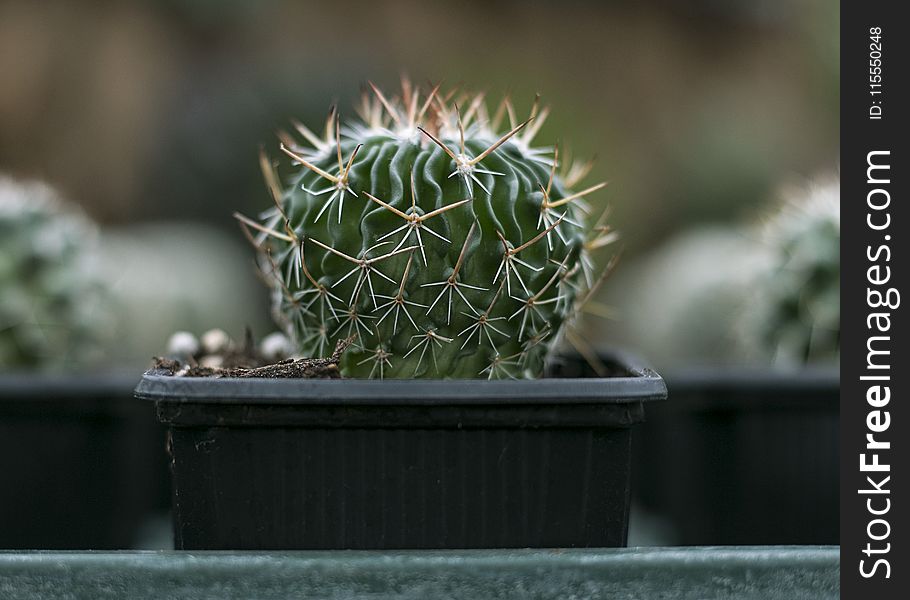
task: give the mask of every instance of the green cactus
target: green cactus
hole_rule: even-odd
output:
[[[839,180],[833,179],[813,182],[807,189],[792,190],[785,195],[785,201],[764,225],[764,237],[772,253],[772,265],[756,282],[762,291],[753,301],[749,316],[754,335],[774,362],[780,364],[798,364],[836,360],[839,354],[840,314],[840,205]]]
[[[292,162],[287,185],[282,185],[272,162],[263,154],[262,167],[275,204],[259,221],[236,215],[262,255],[273,284],[275,312],[303,355],[320,356],[329,353],[337,340],[357,334],[354,346],[343,357],[342,372],[351,377],[383,377],[512,378],[541,376],[547,356],[596,282],[590,252],[611,243],[616,237],[605,224],[587,225],[585,196],[603,187],[602,183],[574,193],[571,188],[589,172],[589,165],[575,165],[558,173],[558,148],[533,148],[530,144],[549,112],[535,101],[530,118],[518,124],[511,103],[505,99],[491,119],[481,96],[443,96],[438,87],[423,93],[405,81],[400,96],[388,98],[376,88],[364,95],[359,122],[343,125],[333,109],[320,138],[298,122],[294,127],[311,146],[300,145],[287,134],[280,134],[282,151]]]
[[[0,369],[59,369],[85,366],[98,358],[97,336],[102,329],[104,288],[92,275],[92,249],[97,234],[94,225],[73,207],[65,206],[54,190],[44,184],[33,182],[19,182],[0,176],[0,291],[3,299],[0,303]]]

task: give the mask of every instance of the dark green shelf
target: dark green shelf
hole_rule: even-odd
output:
[[[184,599],[202,600],[319,598],[334,599],[446,599],[649,598],[726,598],[837,598],[839,594],[839,549],[835,547],[716,547],[585,550],[437,551],[386,552],[356,551],[268,553],[235,552],[0,552],[0,596],[6,600],[57,599]]]

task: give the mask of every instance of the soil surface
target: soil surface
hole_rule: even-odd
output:
[[[221,357],[223,366],[217,367],[202,366],[194,361],[183,362],[170,358],[156,357],[150,372],[154,374],[187,377],[244,378],[341,378],[338,364],[343,353],[353,343],[353,338],[338,341],[332,356],[324,358],[302,358],[282,360],[276,363],[266,364],[256,351],[249,335],[246,342],[241,348],[228,351]]]

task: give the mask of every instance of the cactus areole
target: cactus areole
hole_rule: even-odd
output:
[[[529,118],[519,122],[508,99],[490,116],[482,97],[419,89],[404,81],[400,95],[388,97],[375,87],[363,99],[359,120],[344,124],[332,109],[321,137],[299,123],[294,124],[304,144],[283,133],[279,150],[291,160],[290,171],[279,176],[275,163],[263,152],[260,161],[275,205],[256,220],[236,215],[261,254],[263,267],[273,286],[275,314],[304,356],[326,356],[338,340],[357,335],[341,364],[344,376],[370,378],[530,378],[542,376],[547,356],[600,279],[592,271],[590,252],[609,244],[616,236],[602,223],[587,225],[590,209],[583,198],[605,184],[575,190],[591,165],[561,166],[558,147],[540,148],[530,146],[548,111],[535,102]]]

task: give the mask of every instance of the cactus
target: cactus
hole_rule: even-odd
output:
[[[747,326],[774,362],[783,365],[836,360],[839,354],[840,314],[840,205],[839,182],[837,177],[813,181],[808,187],[792,190],[784,194],[784,201],[763,225],[763,237],[772,254],[772,266],[755,281],[762,293],[754,299],[748,312]]]
[[[104,325],[103,300],[106,296],[103,286],[92,276],[92,251],[97,235],[94,225],[74,208],[64,205],[55,191],[44,184],[33,182],[19,182],[0,176],[0,290],[2,294],[0,305],[0,369],[49,369],[87,365],[98,358],[98,336]]]
[[[560,169],[558,147],[541,148],[530,145],[549,112],[535,101],[529,118],[518,123],[510,100],[503,100],[491,118],[481,96],[419,89],[404,80],[400,95],[388,98],[375,86],[363,95],[359,121],[343,125],[335,109],[331,110],[321,137],[297,122],[294,127],[308,145],[300,144],[287,133],[280,133],[280,150],[291,162],[287,185],[282,184],[274,163],[263,153],[260,161],[274,205],[255,220],[236,213],[247,235],[258,249],[274,292],[274,312],[304,356],[325,356],[342,337],[357,336],[342,362],[342,374],[353,377],[527,378],[541,376],[548,354],[602,278],[595,276],[591,252],[609,244],[617,237],[603,221],[588,226],[586,197],[605,184],[572,190],[591,168],[587,163]]]

